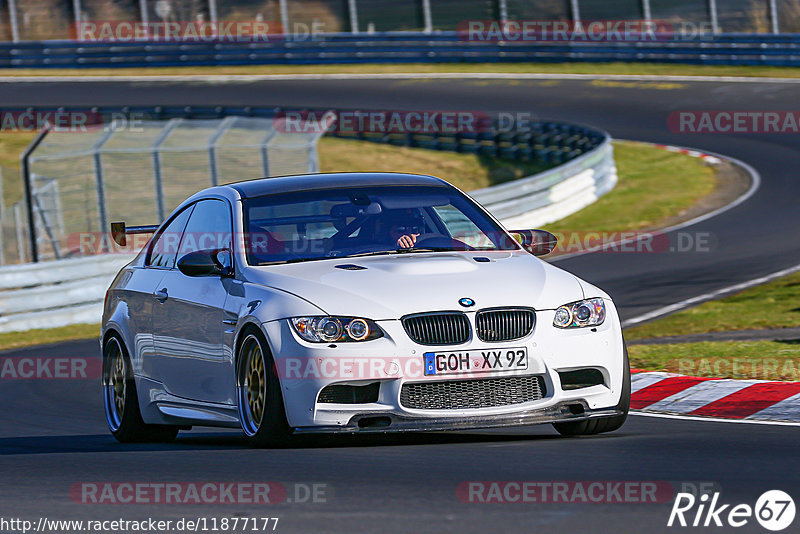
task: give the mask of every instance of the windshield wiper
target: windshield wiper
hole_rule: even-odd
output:
[[[453,251],[457,251],[457,249],[443,247],[433,248],[424,247],[426,248],[401,248],[392,250],[376,251],[367,252],[336,257],[339,259],[359,257],[376,256],[383,255],[404,254],[422,252],[434,252]]]

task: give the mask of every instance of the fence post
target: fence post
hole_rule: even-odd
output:
[[[149,16],[147,4],[147,0],[139,0],[140,12],[140,21],[146,25],[149,21]]]
[[[502,23],[508,20],[507,0],[499,0],[497,5],[499,18]]]
[[[208,0],[209,14],[209,19],[213,26],[213,30],[216,35],[217,29],[217,23],[218,19],[217,8],[217,4],[216,0]]]
[[[581,21],[580,11],[579,4],[579,0],[570,0],[570,7],[572,22],[577,23]]]
[[[80,35],[79,31],[80,25],[82,18],[82,11],[81,0],[73,0],[73,11],[75,26],[75,30],[76,36]]]
[[[431,7],[430,0],[422,0],[422,5],[424,25],[424,33],[430,33],[433,31]]]
[[[279,0],[280,16],[284,35],[291,33],[289,26],[289,18],[287,0]]]
[[[108,220],[102,167],[101,150],[102,146],[108,141],[113,134],[115,130],[113,123],[105,134],[92,146],[93,154],[95,178],[95,182],[98,210],[99,232],[108,231]]]
[[[20,213],[21,203],[13,204],[13,212],[15,224],[17,244],[18,249],[19,263],[25,263],[26,257],[24,243],[25,237],[23,227],[22,217]]]
[[[17,13],[16,0],[8,0],[9,15],[12,37],[12,42],[19,42],[19,33]]]
[[[709,15],[712,27],[712,31],[714,34],[718,34],[720,30],[719,26],[718,21],[717,9],[716,0],[708,0],[708,5]]]
[[[356,0],[348,0],[348,5],[349,17],[351,33],[355,34],[359,33],[358,16],[357,5]]]
[[[161,171],[160,152],[160,146],[167,138],[175,127],[176,127],[184,120],[177,118],[170,120],[159,135],[154,141],[152,147],[153,171],[156,197],[157,213],[160,223],[164,221],[166,217],[165,210],[163,186]]]
[[[46,124],[36,137],[26,149],[21,156],[21,169],[24,189],[25,201],[27,212],[27,221],[29,226],[28,230],[31,256],[34,263],[39,261],[38,253],[33,201],[33,185],[31,181],[30,165],[29,160],[30,156],[43,140],[50,130],[50,125]]]
[[[777,5],[777,0],[769,0],[769,13],[771,25],[771,32],[774,34],[779,34],[779,23]]]
[[[642,0],[642,9],[643,19],[647,21],[651,21],[652,20],[651,9],[651,4],[650,0]]]

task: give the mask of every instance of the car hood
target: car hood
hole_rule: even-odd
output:
[[[523,251],[480,253],[422,253],[325,260],[247,268],[246,277],[251,282],[287,291],[316,305],[330,315],[360,316],[377,320],[395,319],[411,313],[448,310],[471,310],[501,306],[525,306],[537,309],[553,309],[563,304],[583,298],[583,291],[578,278]],[[475,301],[475,306],[468,309],[459,306],[459,300],[466,297]],[[341,266],[358,266],[345,269]]]

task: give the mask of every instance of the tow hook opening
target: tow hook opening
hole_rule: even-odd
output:
[[[570,404],[567,406],[569,410],[570,413],[574,415],[582,415],[585,411],[583,404],[579,404],[575,403],[577,404]]]
[[[358,420],[358,428],[372,428],[389,427],[391,424],[391,418],[387,416],[378,416],[374,417],[366,417]]]

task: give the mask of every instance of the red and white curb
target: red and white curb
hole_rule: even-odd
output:
[[[633,370],[631,385],[632,390],[631,409],[646,412],[755,421],[800,422],[800,382],[784,382],[691,377],[663,372],[644,372]]]
[[[652,143],[640,143],[642,144],[646,144],[655,148],[665,150],[671,152],[680,153],[692,157],[699,158],[710,164],[715,165],[722,163],[722,159],[714,155],[709,154],[696,150],[684,147]]]

